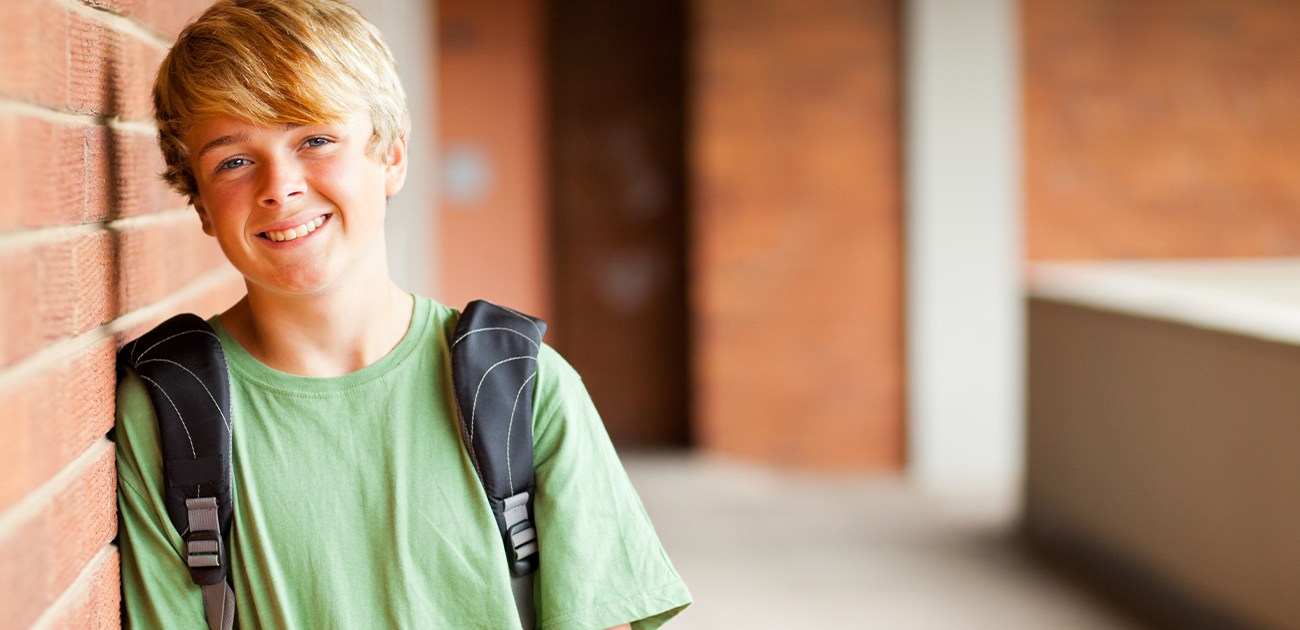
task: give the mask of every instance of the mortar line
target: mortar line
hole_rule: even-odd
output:
[[[0,114],[16,114],[41,119],[55,124],[85,126],[106,126],[114,130],[147,135],[155,135],[158,129],[151,119],[127,119],[103,114],[77,113],[53,109],[49,107],[13,99],[0,99]]]
[[[91,6],[77,0],[50,0],[54,5],[63,7],[135,37],[140,40],[166,50],[172,45],[172,41],[132,18],[103,7]]]
[[[82,474],[92,467],[104,451],[112,451],[115,445],[102,435],[94,441],[81,453],[52,476],[30,491],[0,514],[0,541],[10,537],[28,520],[39,517],[42,507],[46,505],[61,492],[81,478]]]
[[[75,605],[80,601],[79,597],[93,589],[95,585],[93,579],[95,574],[112,556],[115,552],[115,547],[111,544],[107,544],[97,551],[68,586],[45,610],[31,626],[33,630],[44,630],[48,628],[53,628],[53,621],[67,609]]]
[[[21,229],[0,233],[0,251],[12,250],[49,243],[106,231],[123,232],[158,225],[180,223],[195,216],[192,207],[188,206],[141,215],[121,218],[108,221],[97,221],[73,225],[52,226],[25,230]]]

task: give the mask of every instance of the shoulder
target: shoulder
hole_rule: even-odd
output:
[[[114,435],[119,449],[126,443],[136,442],[132,438],[141,433],[157,433],[155,425],[157,421],[153,413],[153,403],[139,374],[130,369],[122,369],[117,376],[117,423]]]
[[[540,347],[537,358],[538,366],[538,376],[539,382],[547,384],[555,388],[564,388],[576,386],[582,386],[581,376],[565,358],[549,344],[543,343]]]
[[[595,416],[595,409],[581,376],[573,366],[558,352],[547,344],[542,344],[537,355],[537,382],[534,399],[538,418],[545,418],[552,415],[571,416],[578,414]]]
[[[162,465],[159,431],[152,401],[144,383],[135,371],[127,369],[119,372],[116,394],[115,424],[112,436],[115,444],[119,484],[138,492],[143,492],[161,477]]]

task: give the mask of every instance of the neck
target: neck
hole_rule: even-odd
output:
[[[291,374],[314,377],[333,377],[348,374],[374,363],[385,356],[400,342],[410,325],[414,299],[386,277],[386,283],[355,283],[303,296],[270,293],[251,286],[246,297],[221,316],[222,323],[236,340],[253,356],[270,367]]]

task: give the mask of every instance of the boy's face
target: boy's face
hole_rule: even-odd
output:
[[[373,130],[367,114],[356,112],[339,123],[303,126],[259,127],[229,116],[210,117],[195,125],[186,136],[198,190],[194,203],[206,233],[216,237],[226,256],[248,281],[250,292],[255,287],[277,293],[309,294],[326,289],[353,270],[384,270],[383,223],[387,197],[398,192],[404,183],[406,168],[405,138],[398,138],[391,155],[377,158],[366,155]],[[360,282],[373,282],[379,278],[359,278]]]

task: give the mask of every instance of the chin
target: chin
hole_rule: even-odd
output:
[[[322,274],[299,274],[288,276],[281,276],[256,282],[260,287],[268,292],[288,296],[309,296],[323,293],[333,285],[333,278]]]

